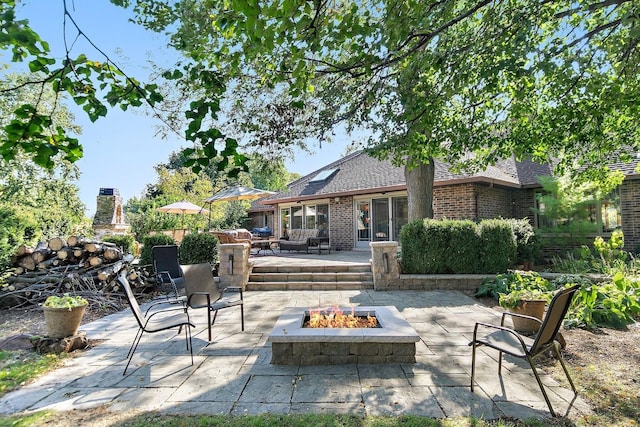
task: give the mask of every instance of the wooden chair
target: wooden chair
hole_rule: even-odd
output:
[[[534,364],[534,358],[553,350],[559,361],[574,393],[577,397],[577,391],[566,367],[561,354],[560,345],[556,337],[575,293],[579,289],[580,285],[575,286],[558,291],[550,303],[545,316],[542,321],[534,317],[508,312],[503,313],[500,326],[477,321],[474,328],[473,339],[469,344],[472,348],[471,389],[473,393],[475,378],[475,366],[476,348],[483,345],[490,347],[499,351],[498,366],[498,374],[501,375],[502,359],[502,353],[506,353],[515,357],[526,359],[532,370],[552,416],[556,415]],[[532,338],[524,336],[512,329],[504,326],[507,316],[521,317],[535,320],[541,324],[540,328],[536,335]],[[485,335],[479,336],[478,331],[482,329],[490,331]]]

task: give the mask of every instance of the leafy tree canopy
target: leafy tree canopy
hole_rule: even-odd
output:
[[[540,162],[559,157],[558,171],[579,169],[592,173],[603,172],[613,153],[626,161],[639,147],[638,129],[639,5],[630,0],[540,2],[536,0],[438,2],[430,0],[389,1],[349,0],[315,1],[269,0],[263,2],[188,0],[111,0],[117,6],[132,7],[139,23],[153,30],[170,32],[173,46],[185,53],[187,59],[162,75],[194,95],[185,112],[187,140],[195,145],[185,151],[186,165],[197,173],[218,156],[220,169],[244,164],[247,158],[239,152],[238,141],[225,135],[215,123],[220,119],[222,97],[229,86],[249,81],[253,86],[281,92],[277,104],[315,119],[310,123],[305,120],[295,121],[292,126],[315,125],[322,132],[340,122],[368,128],[377,137],[369,142],[377,154],[420,165],[435,157],[472,167],[515,154],[519,158],[529,155]],[[70,48],[61,62],[51,57],[47,43],[31,30],[26,21],[15,18],[15,1],[4,1],[0,9],[0,48],[12,51],[13,61],[28,61],[31,70],[47,76],[32,84],[50,85],[58,92],[67,92],[94,119],[106,114],[107,106],[157,105],[163,98],[155,84],[143,84],[130,77],[103,55],[98,62],[83,55],[72,56]],[[38,163],[49,166],[51,157],[59,152],[72,162],[81,155],[80,145],[28,103],[15,110],[16,120],[4,128],[7,135],[0,152],[6,159],[15,156],[14,146],[29,145]],[[74,25],[71,14],[66,14],[65,22]],[[304,134],[288,132],[298,139]]]
[[[603,172],[614,154],[626,161],[640,146],[638,135],[639,63],[639,5],[629,0],[540,2],[536,0],[435,2],[430,0],[392,1],[307,1],[275,0],[256,3],[239,0],[216,2],[194,0],[135,2],[141,23],[152,29],[173,29],[173,45],[187,54],[192,61],[224,77],[224,82],[252,80],[254,86],[267,90],[284,89],[282,108],[313,112],[320,118],[313,123],[327,130],[339,121],[368,128],[377,138],[369,143],[380,156],[409,157],[419,164],[435,156],[466,166],[484,165],[514,154],[519,158],[531,156],[540,162],[559,157],[558,172],[581,169],[590,173]]]

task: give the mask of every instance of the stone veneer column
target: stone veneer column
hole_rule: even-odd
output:
[[[241,287],[243,291],[246,289],[251,267],[249,260],[250,250],[250,245],[246,243],[235,243],[231,244],[219,244],[219,257],[220,261],[218,274],[220,281],[221,287]]]
[[[387,290],[393,281],[399,280],[400,276],[398,265],[398,259],[397,255],[398,247],[398,243],[394,241],[383,241],[379,242],[370,242],[372,257],[372,268],[374,287],[375,290]]]

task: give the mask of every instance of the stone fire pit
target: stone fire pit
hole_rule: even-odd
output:
[[[268,339],[272,348],[271,364],[284,365],[318,365],[358,363],[363,364],[398,363],[415,363],[415,343],[419,340],[419,336],[394,306],[355,306],[355,316],[376,316],[379,328],[303,328],[304,319],[309,315],[309,309],[297,307],[289,307],[284,309]],[[345,312],[352,312],[350,307],[340,309]]]

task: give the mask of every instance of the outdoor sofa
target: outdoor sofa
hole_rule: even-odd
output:
[[[279,240],[279,245],[280,251],[285,250],[292,251],[290,250],[303,251],[308,252],[310,244],[308,239],[318,237],[320,229],[290,229],[288,232],[288,240],[284,239]]]

